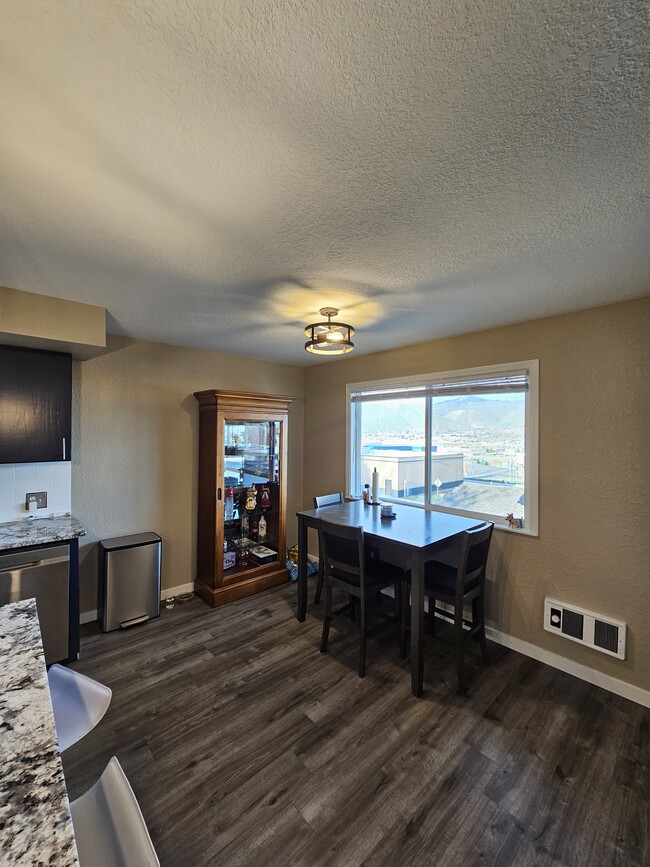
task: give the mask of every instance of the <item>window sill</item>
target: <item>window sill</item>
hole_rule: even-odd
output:
[[[522,535],[537,538],[539,535],[539,531],[526,528],[513,528],[508,525],[495,522],[495,530],[499,530],[508,533],[516,535]]]
[[[521,535],[535,538],[539,536],[539,531],[528,528],[514,528],[509,526],[507,522],[500,522],[489,516],[484,515],[464,513],[440,508],[432,508],[428,510],[443,514],[456,515],[460,517],[475,518],[479,521],[493,522],[496,530],[498,530],[517,535]],[[380,502],[388,502],[413,508],[423,509],[426,510],[424,504],[397,499],[389,497],[380,497]],[[345,499],[349,501],[362,498],[346,495]]]

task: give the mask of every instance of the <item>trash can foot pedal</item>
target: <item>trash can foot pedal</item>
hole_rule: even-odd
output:
[[[145,614],[141,616],[127,621],[120,622],[120,628],[127,628],[131,626],[143,623],[149,620],[149,615]]]

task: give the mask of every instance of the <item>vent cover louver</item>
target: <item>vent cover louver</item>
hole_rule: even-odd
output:
[[[584,624],[584,616],[569,609],[565,608],[562,613],[561,628],[563,634],[581,641],[583,640]]]
[[[568,606],[556,600],[547,597],[545,601],[544,626],[546,630],[621,659],[625,659],[626,623],[602,616],[575,606]]]
[[[619,626],[596,619],[594,623],[594,643],[598,648],[606,650],[613,653],[617,652],[619,633]]]

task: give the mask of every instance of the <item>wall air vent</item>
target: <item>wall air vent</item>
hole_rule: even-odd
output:
[[[606,618],[594,613],[574,606],[568,606],[556,600],[547,597],[545,601],[544,618],[544,627],[547,631],[555,633],[569,639],[586,645],[607,654],[621,659],[625,657],[626,623],[610,618]]]

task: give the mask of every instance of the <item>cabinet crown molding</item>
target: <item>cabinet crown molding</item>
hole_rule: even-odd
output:
[[[210,389],[193,393],[199,403],[200,409],[222,409],[247,411],[252,410],[269,412],[278,411],[287,412],[289,405],[296,399],[291,396],[216,389]]]

